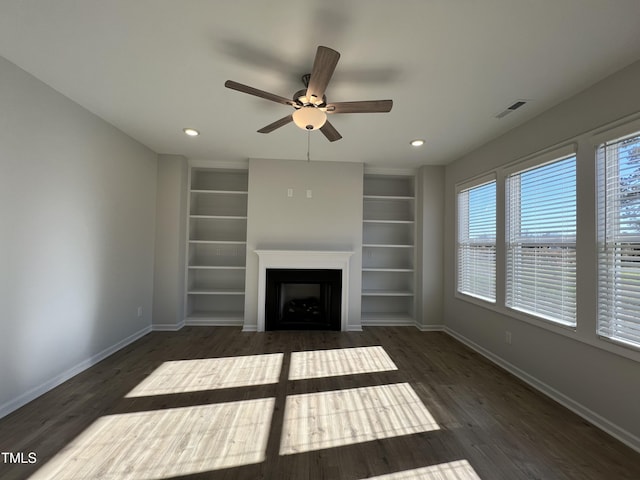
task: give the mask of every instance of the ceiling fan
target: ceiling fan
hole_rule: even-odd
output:
[[[306,88],[298,91],[290,99],[229,80],[225,81],[225,87],[262,98],[293,107],[294,112],[258,130],[259,133],[269,133],[293,121],[299,128],[307,130],[320,130],[331,143],[342,138],[340,134],[327,119],[327,114],[389,112],[393,104],[392,100],[356,101],[327,103],[325,91],[335,69],[340,56],[338,52],[328,47],[318,46],[311,73],[303,76],[302,80]]]

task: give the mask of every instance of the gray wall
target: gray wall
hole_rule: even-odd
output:
[[[184,326],[185,278],[185,256],[187,220],[186,222],[188,165],[186,157],[176,155],[158,155],[156,214],[155,258],[154,263],[153,330],[176,330]]]
[[[0,416],[11,411],[148,331],[151,323],[156,179],[156,154],[9,62],[0,58]],[[142,307],[142,315],[138,317],[138,307]]]
[[[640,111],[640,63],[639,61],[532,120],[463,157],[446,168],[444,311],[446,328],[456,336],[613,434],[640,449],[640,417],[638,406],[640,395],[640,353],[599,339],[596,335],[596,206],[594,150],[592,136],[595,130],[615,124],[629,116],[637,116]],[[542,149],[567,142],[577,142],[578,236],[578,324],[576,332],[541,322],[518,320],[503,307],[489,309],[455,297],[455,184],[496,168],[498,174],[498,239],[503,238],[504,227],[500,220],[504,211],[500,200],[503,196],[500,167]],[[504,285],[503,263],[498,263],[497,286]],[[508,329],[512,334],[512,345],[505,344],[505,333]]]
[[[441,329],[443,324],[443,283],[444,265],[442,252],[444,247],[444,188],[445,168],[441,166],[422,166],[417,173],[417,195],[416,214],[418,231],[416,237],[417,254],[416,303],[416,326],[422,330]]]
[[[245,329],[255,327],[257,318],[258,259],[254,249],[354,250],[350,265],[350,291],[348,321],[348,329],[359,329],[361,313],[361,269],[363,164],[352,163],[251,159],[249,163],[249,180],[245,314]],[[306,189],[312,189],[312,198],[306,198]],[[293,197],[287,197],[288,188],[293,188]]]

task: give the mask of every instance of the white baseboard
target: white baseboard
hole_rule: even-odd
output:
[[[147,326],[133,334],[87,359],[38,386],[34,387],[18,397],[0,406],[0,418],[2,418],[44,394],[111,355],[142,337],[151,332],[151,326]]]
[[[255,325],[244,325],[242,329],[242,332],[257,332],[257,326]]]
[[[640,453],[640,438],[608,420],[595,412],[524,371],[507,361],[448,327],[444,327],[444,331],[451,336],[510,373],[514,375],[535,389],[554,400],[636,451]]]
[[[152,331],[178,331],[184,327],[185,326],[185,322],[184,320],[177,324],[153,324],[151,328],[152,328]]]
[[[444,331],[445,329],[444,325],[423,325],[416,323],[413,325],[419,330],[425,332],[429,332]]]
[[[396,321],[390,320],[362,320],[362,327],[397,327],[416,326],[415,322],[411,320],[400,320]]]
[[[230,319],[229,320],[221,319],[206,318],[200,319],[188,319],[184,322],[183,326],[203,326],[226,327],[232,326],[235,327],[243,327],[243,322],[241,321]]]

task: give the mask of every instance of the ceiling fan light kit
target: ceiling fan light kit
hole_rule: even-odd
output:
[[[303,76],[302,80],[307,89],[296,92],[290,100],[284,97],[261,90],[229,80],[224,83],[226,87],[278,103],[291,106],[295,109],[293,113],[274,122],[258,130],[259,133],[268,133],[287,124],[292,122],[301,129],[310,131],[319,129],[329,141],[333,142],[342,138],[340,134],[327,119],[327,114],[389,112],[393,104],[392,100],[363,101],[327,103],[325,93],[326,88],[332,76],[340,56],[338,52],[328,47],[318,46],[311,73]]]
[[[326,123],[327,117],[326,113],[314,106],[304,106],[297,110],[292,114],[294,123],[300,128],[306,130],[316,130],[322,127]]]

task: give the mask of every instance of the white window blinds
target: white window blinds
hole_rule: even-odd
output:
[[[495,180],[485,184],[462,190],[458,194],[458,231],[457,254],[457,288],[459,292],[477,297],[495,303],[496,293],[496,185]]]
[[[524,170],[518,171],[507,177],[507,246],[506,302],[508,307],[559,323],[572,326],[576,323],[576,159],[574,155]]]
[[[599,211],[599,281],[598,334],[640,348],[640,131],[631,136],[604,143],[598,147],[599,181],[599,196],[598,201]]]

